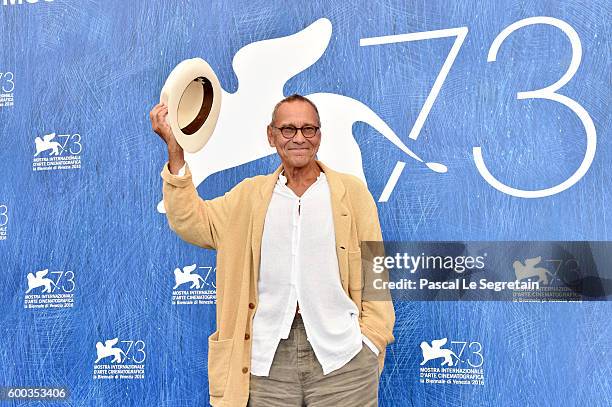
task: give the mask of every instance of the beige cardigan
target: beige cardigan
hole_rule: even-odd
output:
[[[217,250],[217,281],[216,330],[208,339],[208,371],[210,404],[216,407],[246,406],[249,396],[252,320],[257,308],[257,288],[261,243],[264,221],[273,190],[282,166],[273,173],[245,179],[224,195],[211,200],[203,200],[197,195],[188,165],[184,177],[171,174],[166,163],[161,174],[163,181],[163,199],[170,228],[185,241],[204,248]],[[325,173],[330,189],[340,275],[342,287],[360,311],[359,319],[361,330],[379,349],[379,373],[383,369],[386,346],[394,341],[393,330],[395,315],[392,301],[362,301],[361,241],[383,241],[375,202],[364,183],[355,176],[334,171],[317,160]]]

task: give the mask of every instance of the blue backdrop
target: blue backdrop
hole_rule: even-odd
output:
[[[0,6],[0,152],[0,386],[67,386],[72,396],[61,404],[77,406],[192,406],[208,404],[206,337],[214,331],[214,304],[177,304],[173,270],[196,264],[206,290],[214,290],[214,253],[185,244],[169,230],[165,217],[155,209],[162,196],[160,172],[167,156],[160,139],[152,132],[148,115],[170,70],[183,58],[202,57],[214,68],[224,89],[231,94],[239,88],[231,59],[246,44],[297,33],[322,17],[332,22],[331,40],[320,60],[285,83],[284,94],[326,92],[349,96],[372,108],[419,157],[446,165],[447,173],[435,173],[410,158],[365,122],[354,123],[353,134],[360,147],[369,190],[379,200],[398,161],[407,163],[387,199],[377,203],[386,240],[612,240],[610,163],[611,7],[609,2],[572,1],[334,1],[234,1],[228,2],[137,0],[40,1],[33,4],[3,0]],[[379,393],[382,406],[604,406],[612,404],[610,356],[612,331],[610,302],[579,303],[440,302],[397,302],[396,342],[389,347]],[[499,190],[486,181],[475,164],[473,148],[481,145],[487,168],[501,182],[519,190],[544,190],[566,181],[581,165],[588,147],[585,126],[575,111],[554,100],[516,98],[517,92],[541,89],[558,81],[569,68],[573,50],[566,33],[551,24],[535,24],[515,30],[502,43],[494,63],[486,60],[494,39],[512,23],[541,15],[567,23],[577,34],[582,47],[580,64],[570,81],[557,92],[580,104],[594,125],[597,142],[594,157],[582,179],[561,192],[537,198],[523,198]],[[442,338],[452,341],[455,351],[464,343],[473,363],[480,354],[483,384],[433,384],[420,382],[421,342]],[[363,38],[461,28],[468,30],[416,139],[408,137],[459,34],[381,45],[359,45]],[[203,198],[218,196],[247,176],[271,172],[279,163],[273,155],[213,174],[197,188]],[[123,364],[137,366],[140,372],[130,379],[109,377],[97,367],[97,343],[117,338]],[[53,280],[47,293],[43,286],[27,289],[46,278]],[[265,137],[264,128],[252,128],[252,137]],[[98,363],[115,365],[108,357]],[[45,278],[35,273],[49,269]],[[48,400],[35,405],[55,405]]]

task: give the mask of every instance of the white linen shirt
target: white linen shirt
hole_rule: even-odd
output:
[[[266,214],[262,240],[260,270],[258,284],[258,307],[253,318],[251,372],[255,376],[268,376],[276,350],[281,339],[288,338],[298,303],[308,339],[323,370],[324,375],[342,367],[360,351],[364,342],[377,356],[379,351],[373,343],[361,333],[356,306],[342,289],[335,246],[335,240],[330,191],[323,171],[300,198],[286,185],[287,178],[281,173],[277,182]]]

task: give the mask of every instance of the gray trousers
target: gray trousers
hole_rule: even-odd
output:
[[[377,355],[364,343],[360,352],[344,366],[324,376],[321,367],[307,338],[302,319],[298,314],[293,322],[289,337],[281,340],[275,354],[269,375],[265,377],[251,375],[248,406],[257,407],[300,407],[304,406],[315,407],[367,407],[378,406],[378,390],[379,376]]]

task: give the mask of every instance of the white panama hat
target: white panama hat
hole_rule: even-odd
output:
[[[168,110],[167,121],[179,145],[187,152],[194,153],[203,148],[212,135],[216,125],[220,110],[222,90],[218,79],[213,70],[206,61],[200,58],[194,58],[182,61],[171,71],[161,91],[160,102],[166,103]]]

